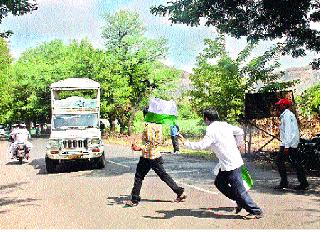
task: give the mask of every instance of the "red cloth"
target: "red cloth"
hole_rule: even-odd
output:
[[[291,101],[285,98],[280,99],[277,103],[276,101],[275,105],[290,105],[293,103]]]

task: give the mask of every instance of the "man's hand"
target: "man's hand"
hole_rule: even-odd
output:
[[[289,148],[284,148],[284,155],[287,156],[289,155]]]
[[[245,148],[244,144],[240,144],[239,146],[238,144],[238,148],[241,154],[244,154],[245,152]]]
[[[131,148],[133,151],[141,151],[142,149],[142,148],[138,146],[134,143],[132,143]]]
[[[182,134],[181,136],[180,132],[177,136],[179,141],[183,144],[184,144],[186,140],[183,136]]]

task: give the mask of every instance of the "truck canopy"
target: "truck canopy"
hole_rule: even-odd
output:
[[[100,88],[100,84],[99,83],[88,78],[67,78],[69,79],[62,80],[51,84],[50,88],[56,90],[63,90],[82,89],[98,89]]]

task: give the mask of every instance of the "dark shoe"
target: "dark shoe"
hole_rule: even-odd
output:
[[[242,206],[241,208],[238,204],[235,210],[236,215],[237,214],[241,212],[242,208]]]
[[[138,205],[138,202],[129,200],[130,201],[127,201],[123,204],[125,204],[125,207],[134,207]]]
[[[300,185],[294,187],[295,190],[308,190],[309,186],[309,184],[303,185],[300,184]]]
[[[288,185],[280,185],[282,184],[279,185],[274,187],[274,189],[278,190],[282,190],[283,189],[288,188]]]
[[[243,219],[247,220],[258,219],[262,218],[263,217],[263,213],[259,214],[253,214],[249,213],[248,215],[244,216],[243,215]]]
[[[184,200],[188,197],[184,194],[180,194],[182,195],[178,195],[176,199],[173,201],[177,202],[181,202],[186,201]]]

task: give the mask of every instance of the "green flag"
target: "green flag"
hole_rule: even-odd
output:
[[[152,98],[149,103],[148,113],[146,114],[145,119],[146,122],[150,122],[160,124],[166,124],[171,126],[176,124],[177,118],[177,107],[176,103],[172,100],[169,101],[163,100],[159,98]]]
[[[241,168],[241,173],[244,184],[244,186],[245,186],[247,190],[251,189],[254,183],[253,179],[251,177],[247,168],[245,167],[247,166],[242,165]]]

